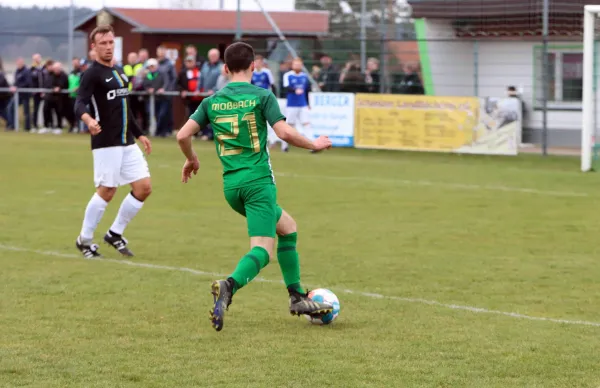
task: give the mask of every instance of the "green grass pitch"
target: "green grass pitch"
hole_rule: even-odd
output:
[[[234,298],[222,332],[216,333],[209,324],[210,282],[216,274],[228,274],[249,248],[244,219],[229,209],[222,195],[220,166],[211,143],[196,143],[202,169],[187,186],[180,183],[181,155],[173,139],[154,141],[155,153],[148,158],[155,192],[125,233],[136,256],[129,264],[103,244],[102,251],[111,260],[91,261],[80,259],[74,245],[87,201],[93,193],[92,160],[87,136],[51,136],[1,133],[0,138],[0,387],[495,387],[599,387],[600,311],[600,184],[597,174],[578,173],[578,158],[492,157],[334,149],[318,156],[295,150],[288,154],[272,151],[280,204],[297,219],[303,280],[310,287],[329,287],[341,300],[341,315],[332,326],[318,327],[287,313],[287,297],[277,263],[271,263],[260,275],[264,281],[253,282]],[[109,207],[96,235],[98,241],[109,226],[127,189],[123,188]]]

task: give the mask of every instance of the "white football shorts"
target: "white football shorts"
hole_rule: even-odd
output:
[[[137,144],[125,146],[118,146],[102,148],[92,150],[94,166],[94,181],[95,187],[117,187],[122,185],[126,185],[139,180],[150,177],[148,164],[140,148]]]
[[[285,112],[287,123],[293,126],[296,125],[307,124],[310,122],[309,111],[308,107],[287,107]]]

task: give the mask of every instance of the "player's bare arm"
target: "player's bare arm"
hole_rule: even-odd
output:
[[[186,161],[184,164],[182,171],[182,182],[187,183],[192,177],[192,172],[195,176],[199,168],[199,161],[197,156],[192,147],[192,136],[200,130],[200,126],[195,121],[190,119],[186,123],[178,133],[177,138],[178,143],[181,150],[186,157]]]
[[[298,147],[310,150],[319,151],[331,148],[332,144],[331,140],[326,136],[321,136],[313,141],[310,140],[302,135],[295,129],[282,120],[273,125],[273,129],[278,137],[282,140],[297,147]]]
[[[101,127],[98,121],[91,117],[92,116],[88,113],[84,113],[81,117],[81,119],[85,124],[88,128],[89,131],[92,136],[96,135],[101,132]]]
[[[143,135],[137,138],[137,140],[143,145],[145,153],[148,155],[150,155],[152,151],[152,147],[151,142],[146,136]]]

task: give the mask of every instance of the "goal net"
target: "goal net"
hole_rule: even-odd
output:
[[[600,148],[600,138],[598,128],[598,96],[596,74],[597,53],[596,52],[596,32],[600,24],[596,22],[599,14],[600,16],[600,5],[585,5],[584,10],[583,56],[583,80],[582,113],[581,164],[581,170],[585,172],[593,170],[595,163],[598,159]]]

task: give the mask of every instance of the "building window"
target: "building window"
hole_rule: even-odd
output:
[[[583,81],[583,53],[562,53],[562,101],[582,101]]]
[[[415,27],[413,22],[396,22],[395,40],[402,40],[413,41],[417,40]]]
[[[581,109],[583,82],[583,54],[581,48],[552,48],[552,45],[548,53],[548,107],[556,109]],[[543,104],[544,91],[543,86],[543,52],[541,47],[536,47],[535,64],[536,71],[535,84],[535,104],[537,108],[541,108]]]

